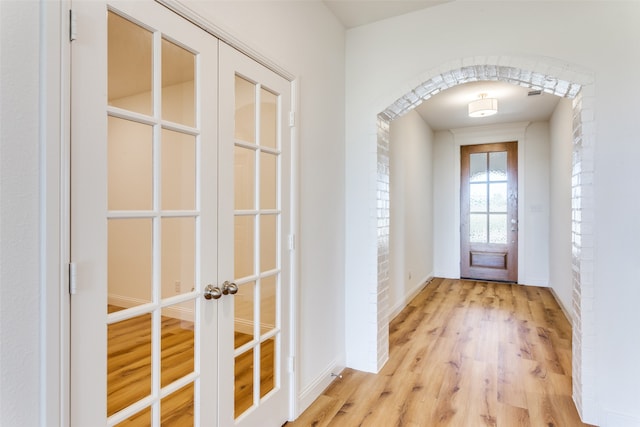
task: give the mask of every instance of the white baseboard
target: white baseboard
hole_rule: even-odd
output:
[[[518,283],[530,286],[543,287],[549,287],[549,283],[548,279],[543,278],[529,277],[522,278],[518,277]]]
[[[418,295],[428,284],[434,277],[433,274],[429,274],[408,292],[403,299],[399,301],[392,307],[390,307],[388,320],[390,321],[394,318],[406,307],[408,303]]]
[[[552,295],[558,304],[561,310],[572,327],[573,327],[573,317],[564,305],[561,300],[558,296],[555,291],[552,287],[547,288],[549,289]]]
[[[298,397],[298,411],[296,417],[303,413],[326,389],[337,377],[331,375],[333,374],[340,374],[344,368],[343,366],[339,366],[336,360],[333,360],[322,373],[303,390],[300,393]]]
[[[240,332],[246,334],[253,335],[254,329],[254,322],[247,319],[235,318],[234,322],[235,326],[235,331]],[[266,331],[274,329],[275,325],[271,324],[261,323],[260,328],[261,331]]]
[[[108,304],[124,308],[130,308],[136,306],[145,304],[149,302],[145,300],[125,296],[110,294],[108,296]]]

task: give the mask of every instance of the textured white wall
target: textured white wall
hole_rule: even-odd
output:
[[[390,207],[391,211],[390,222],[390,274],[388,311],[391,318],[403,308],[411,297],[416,293],[433,274],[433,213],[434,209],[433,188],[433,133],[429,127],[414,110],[399,119],[392,122],[390,129]]]
[[[40,8],[38,2],[2,1],[0,5],[0,225],[0,426],[35,426],[39,424],[41,379],[40,364],[40,321],[41,317],[40,260],[40,137],[38,125],[41,118],[39,111],[40,94],[39,85],[39,20]]]

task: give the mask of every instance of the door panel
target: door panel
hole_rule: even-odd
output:
[[[220,387],[220,426],[281,426],[288,418],[290,391],[288,366],[289,342],[289,305],[290,267],[287,243],[289,234],[289,188],[290,140],[288,122],[290,107],[290,83],[221,42],[220,47],[220,173],[230,185],[221,187],[219,226],[220,239],[231,245],[219,251],[220,277],[232,277],[239,290],[233,298],[224,298],[220,334]],[[223,196],[225,191],[232,191],[231,197]]]
[[[77,291],[71,298],[71,422],[73,426],[180,426],[210,424],[217,412],[217,303],[203,299],[202,290],[206,284],[217,283],[217,87],[217,40],[154,2],[79,2],[75,5],[79,37],[72,45],[71,258],[76,266]]]
[[[71,251],[78,291],[71,298],[71,426],[280,426],[287,420],[290,397],[289,346],[290,261],[288,252],[290,199],[290,138],[287,120],[290,109],[290,83],[224,44],[218,57],[219,41],[152,1],[116,2],[93,1],[74,4],[80,37],[72,44]]]
[[[465,146],[461,146],[461,277],[478,279],[517,282],[517,158],[517,142]]]

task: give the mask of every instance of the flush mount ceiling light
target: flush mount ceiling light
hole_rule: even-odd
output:
[[[483,93],[479,95],[480,99],[473,101],[468,104],[468,113],[469,117],[485,117],[493,115],[497,113],[497,108],[498,106],[497,99],[493,98],[486,98],[487,94]]]

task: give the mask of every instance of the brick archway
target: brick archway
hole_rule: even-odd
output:
[[[592,357],[583,357],[583,352],[592,351],[595,347],[594,283],[593,278],[594,229],[593,185],[595,132],[593,108],[594,104],[594,84],[591,74],[569,68],[564,64],[557,64],[553,60],[533,61],[529,58],[486,58],[464,59],[439,68],[445,72],[431,72],[414,88],[397,99],[377,116],[377,248],[378,312],[385,315],[379,316],[378,337],[384,342],[378,342],[378,360],[386,359],[388,352],[388,309],[385,305],[389,284],[389,225],[390,221],[389,152],[390,140],[389,127],[391,122],[439,92],[457,85],[477,81],[501,81],[529,88],[542,90],[547,93],[573,100],[572,219],[572,278],[573,296],[572,300],[573,348],[573,398],[583,420],[595,419],[595,400],[595,363]]]

